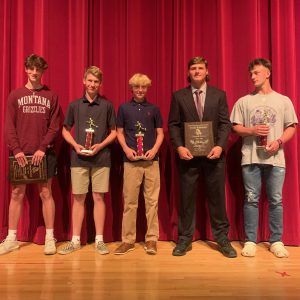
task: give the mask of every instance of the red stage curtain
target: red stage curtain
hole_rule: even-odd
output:
[[[116,0],[0,0],[1,37],[0,41],[1,81],[0,120],[1,127],[0,138],[0,173],[2,180],[0,188],[0,238],[5,238],[7,231],[10,188],[8,178],[8,152],[4,138],[3,126],[6,112],[6,101],[9,91],[24,84],[26,79],[24,72],[23,61],[26,56],[34,52],[43,55],[50,64],[43,80],[58,94],[63,116],[69,103],[83,94],[82,77],[84,68],[89,65],[98,65],[105,72],[101,93],[111,100],[117,110],[119,105],[130,98],[127,81],[134,72],[145,72],[153,81],[148,100],[159,105],[163,116],[166,137],[160,153],[161,189],[159,204],[160,240],[177,240],[178,190],[178,176],[174,161],[175,155],[168,140],[167,119],[172,91],[186,86],[187,62],[191,57],[201,55],[208,59],[212,85],[226,90],[230,109],[238,98],[251,91],[247,65],[250,60],[259,56],[270,58],[273,63],[272,85],[275,90],[290,97],[298,111],[300,59],[300,0],[294,0],[230,0],[126,0],[122,1]],[[284,216],[284,242],[289,245],[300,245],[299,174],[299,134],[291,141],[285,146],[287,171],[283,194]],[[243,187],[240,164],[240,139],[231,135],[227,151],[227,176],[226,183],[227,209],[231,225],[230,239],[243,240]],[[70,189],[69,155],[70,147],[59,137],[56,147],[59,163],[59,174],[52,185],[56,204],[55,235],[59,240],[65,240],[71,237],[71,226],[70,211],[72,200]],[[107,196],[107,215],[104,235],[106,241],[120,240],[122,213],[122,150],[115,142],[112,146],[111,191]],[[18,229],[18,239],[43,243],[45,229],[41,212],[41,205],[35,188],[30,186],[27,190],[23,212]],[[199,191],[195,239],[212,239],[201,183]],[[92,213],[92,203],[90,195],[87,200],[87,212],[82,232],[82,242],[92,241],[94,236]],[[268,240],[267,200],[264,192],[261,201],[259,236],[260,241]],[[141,197],[138,215],[138,240],[142,240],[145,233],[144,205]]]

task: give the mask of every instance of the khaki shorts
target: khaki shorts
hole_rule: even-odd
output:
[[[107,167],[97,168],[75,167],[71,167],[71,172],[72,190],[73,194],[84,194],[88,193],[90,180],[91,177],[92,189],[93,192],[104,193],[108,192],[109,188],[109,182],[110,168]]]

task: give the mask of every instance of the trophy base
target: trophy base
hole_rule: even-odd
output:
[[[266,149],[266,145],[264,146],[256,146],[257,149],[264,150]]]
[[[145,156],[146,155],[141,155],[143,156],[135,156],[135,160],[147,160]]]
[[[80,151],[80,152],[89,154],[93,152],[93,150],[83,149],[81,150]]]

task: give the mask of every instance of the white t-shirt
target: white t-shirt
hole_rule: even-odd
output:
[[[268,139],[268,143],[281,137],[282,134],[285,128],[293,124],[297,124],[298,122],[292,102],[289,98],[274,91],[268,94],[249,94],[239,99],[234,106],[230,118],[232,123],[241,125],[245,127],[252,127],[258,124],[266,124],[270,126],[270,131],[267,138]],[[280,167],[285,167],[285,162],[284,153],[282,148],[274,155],[270,155],[262,149],[257,148],[257,136],[247,136],[243,137],[242,156],[242,165],[253,164],[268,164]]]

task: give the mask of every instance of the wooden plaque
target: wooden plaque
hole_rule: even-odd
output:
[[[47,177],[47,167],[46,156],[44,156],[41,162],[38,166],[34,166],[32,163],[32,157],[34,156],[26,156],[28,163],[25,167],[20,167],[17,161],[14,157],[15,156],[10,156],[9,159],[9,178],[12,184],[22,184],[39,183],[43,183],[47,182],[48,178]]]
[[[214,146],[213,132],[212,127],[212,122],[184,122],[185,143],[185,147],[188,148],[193,156],[207,156],[211,150]]]

